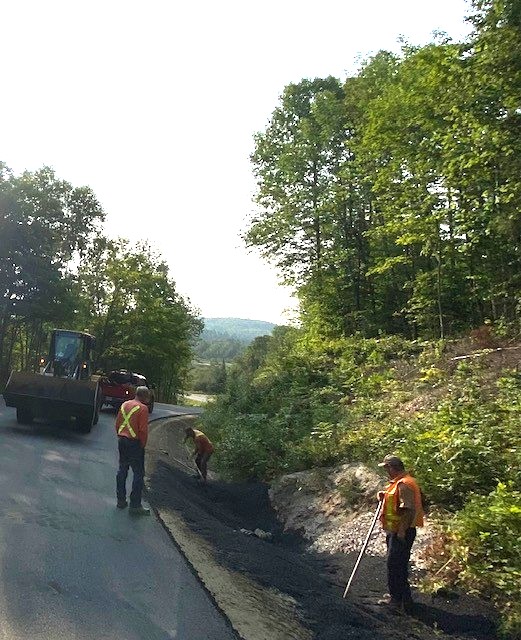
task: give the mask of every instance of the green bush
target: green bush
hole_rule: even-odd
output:
[[[231,479],[254,479],[266,477],[268,471],[266,450],[260,434],[265,417],[261,415],[246,415],[234,419],[220,437],[218,448],[219,469],[227,477]]]
[[[226,378],[227,374],[224,362],[220,363],[202,364],[193,364],[189,377],[189,386],[191,391],[209,394],[215,394],[222,393],[225,389]]]
[[[435,410],[408,420],[388,420],[384,429],[374,431],[374,437],[362,430],[359,435],[363,442],[356,443],[357,436],[353,437],[351,445],[374,453],[377,441],[382,451],[393,451],[401,455],[418,478],[430,501],[449,509],[461,509],[470,493],[486,494],[499,482],[513,482],[515,486],[521,486],[521,432],[519,425],[521,414],[521,378],[514,372],[506,372],[499,380],[493,394],[481,388],[471,371],[465,369],[465,376],[456,378],[456,382],[449,394]]]
[[[459,566],[458,581],[460,585],[492,600],[503,615],[502,629],[506,637],[520,639],[521,632],[521,491],[513,489],[512,485],[499,483],[494,491],[487,496],[474,495],[456,516],[451,526],[452,543],[452,553]]]

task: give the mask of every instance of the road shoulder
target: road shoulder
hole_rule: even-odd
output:
[[[164,431],[169,429],[173,420],[181,429],[187,422],[188,418],[180,417],[154,425],[150,435],[147,459],[147,492],[150,502],[160,521],[216,604],[239,636],[246,640],[311,640],[312,634],[300,621],[296,603],[293,599],[275,590],[266,589],[247,576],[227,569],[216,558],[212,546],[202,537],[189,528],[178,512],[157,498],[158,485],[154,481],[154,475],[167,450],[172,450],[171,438]]]

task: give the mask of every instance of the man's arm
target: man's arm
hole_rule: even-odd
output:
[[[117,415],[115,423],[115,428],[117,435],[119,431],[119,428],[121,425],[123,421],[122,415],[121,413],[121,409],[118,409]]]
[[[196,457],[200,454],[202,453],[202,445],[199,438],[195,437],[197,438],[194,438],[194,451],[193,456]]]
[[[143,448],[145,448],[147,443],[148,437],[148,422],[149,412],[148,408],[144,404],[139,412],[139,433],[138,437]]]
[[[407,529],[411,527],[414,522],[416,515],[416,509],[414,499],[414,491],[408,486],[402,483],[398,484],[399,500],[399,507],[400,520],[397,535],[398,538],[404,540]]]

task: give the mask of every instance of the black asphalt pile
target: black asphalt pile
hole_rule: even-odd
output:
[[[375,602],[385,591],[385,560],[367,556],[360,566],[352,592],[346,600],[341,597],[358,554],[319,554],[306,551],[306,542],[297,535],[284,533],[269,502],[267,485],[260,483],[230,483],[213,479],[204,487],[185,467],[189,463],[182,442],[183,429],[191,418],[178,418],[169,422],[166,436],[163,428],[160,438],[155,438],[153,426],[147,458],[149,502],[158,510],[172,510],[181,516],[187,526],[211,545],[221,565],[248,576],[263,586],[291,596],[297,603],[304,620],[317,640],[388,640],[428,640],[448,634],[457,639],[493,640],[495,636],[492,619],[481,603],[463,595],[450,599],[432,598],[419,594],[412,616],[399,616],[389,613]],[[271,541],[243,533],[241,529],[251,532],[256,529],[273,534]]]

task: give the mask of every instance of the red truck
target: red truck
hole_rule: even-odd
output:
[[[115,370],[100,378],[102,398],[102,405],[108,405],[118,410],[122,403],[135,397],[135,391],[138,386],[145,386],[149,388],[150,392],[150,400],[148,405],[149,413],[152,413],[154,405],[154,394],[146,379],[143,375],[127,370]]]

